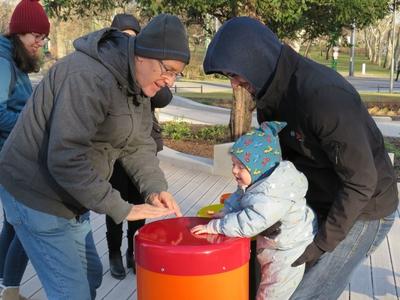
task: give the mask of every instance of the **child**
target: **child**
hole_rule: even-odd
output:
[[[232,172],[238,184],[238,189],[225,203],[223,210],[217,215],[218,219],[214,219],[205,225],[199,225],[193,228],[192,232],[196,234],[208,233],[215,234],[222,234],[235,237],[253,237],[260,233],[278,221],[282,222],[280,234],[272,239],[259,235],[257,237],[257,257],[261,266],[261,280],[256,299],[277,299],[281,300],[289,298],[300,282],[304,273],[305,265],[291,267],[292,263],[303,253],[307,245],[311,244],[316,228],[316,223],[313,212],[306,204],[305,196],[308,184],[305,176],[297,170],[290,161],[282,161],[278,133],[286,124],[281,122],[266,122],[261,124],[260,128],[244,135],[235,142],[231,150],[233,166]]]

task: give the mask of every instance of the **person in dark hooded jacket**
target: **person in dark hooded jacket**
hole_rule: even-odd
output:
[[[89,210],[108,215],[116,222],[163,216],[172,213],[181,216],[180,210],[171,194],[167,192],[167,183],[156,156],[156,145],[150,135],[152,124],[150,99],[164,86],[171,86],[190,59],[186,30],[178,18],[171,15],[162,14],[154,18],[138,36],[131,37],[115,29],[106,28],[77,39],[74,43],[76,51],[58,61],[48,72],[33,92],[0,153],[0,184],[6,189],[1,198],[8,221],[12,224],[34,267],[49,299],[96,299],[96,290],[102,281],[102,266],[93,239],[89,218]],[[119,161],[146,200],[146,204],[133,205],[122,199],[120,193],[113,188],[109,182],[115,160]]]
[[[293,268],[306,262],[307,269],[304,278],[290,299],[337,299],[348,283],[352,272],[382,241],[393,224],[398,201],[396,179],[390,159],[385,149],[382,135],[375,123],[368,113],[357,92],[341,75],[326,67],[301,56],[288,46],[282,44],[268,27],[256,20],[246,17],[238,17],[226,22],[215,35],[208,48],[204,61],[204,69],[207,74],[217,73],[225,75],[229,78],[233,87],[242,86],[253,96],[256,103],[258,123],[274,120],[287,122],[287,126],[279,134],[284,159],[292,161],[298,170],[305,174],[309,182],[309,189],[306,196],[307,202],[315,211],[319,220],[319,229],[313,241],[301,256],[292,263]]]
[[[121,249],[123,231],[122,230],[123,223],[116,224],[110,216],[106,215],[106,224],[107,230],[106,235],[109,254],[110,273],[114,278],[119,279],[125,278],[126,274],[122,261]],[[120,163],[116,161],[113,173],[110,179],[112,186],[121,193],[121,197],[132,204],[143,204],[145,201],[140,192],[131,180]],[[163,149],[163,144],[161,128],[155,115],[155,108],[160,108],[164,107],[170,103],[172,99],[172,94],[169,87],[165,86],[150,99],[153,123],[151,134],[156,143],[158,152]],[[116,28],[125,33],[131,36],[135,36],[140,32],[141,28],[137,19],[132,14],[117,14],[112,20],[111,27]],[[133,221],[128,221],[128,227],[126,235],[127,240],[126,261],[127,267],[132,269],[134,273],[136,272],[133,252],[133,238],[137,230],[141,228],[145,223],[145,219]]]

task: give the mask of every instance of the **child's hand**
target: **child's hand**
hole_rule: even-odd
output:
[[[209,223],[205,225],[198,225],[194,227],[191,229],[191,233],[196,234],[219,234],[213,228],[213,226],[208,225],[211,223]]]
[[[216,219],[222,218],[226,215],[225,214],[222,210],[218,212],[211,215],[211,218]]]

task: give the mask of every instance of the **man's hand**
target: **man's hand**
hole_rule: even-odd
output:
[[[170,193],[164,191],[159,193],[160,194],[154,193],[150,194],[146,202],[157,207],[162,207],[167,208],[173,211],[177,217],[181,217],[183,215],[182,214],[178,205],[173,197]]]
[[[324,252],[324,251],[317,246],[313,241],[311,244],[309,244],[301,256],[290,266],[295,267],[304,264],[302,263],[306,263],[306,269],[310,268],[317,262],[320,257]]]
[[[158,207],[148,204],[142,204],[138,205],[133,205],[133,206],[130,212],[126,218],[129,221],[133,221],[141,219],[154,218],[165,216],[174,213],[174,211],[170,209],[163,207]]]
[[[281,221],[278,221],[262,232],[259,234],[266,237],[270,239],[274,239],[275,238],[281,233],[281,229],[280,228],[282,224]]]

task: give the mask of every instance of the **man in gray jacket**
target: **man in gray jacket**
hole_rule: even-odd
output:
[[[94,244],[89,221],[88,209],[108,215],[116,222],[163,216],[172,213],[181,216],[179,208],[172,196],[167,192],[167,183],[157,161],[155,141],[150,137],[152,121],[149,97],[154,96],[163,86],[171,86],[190,58],[186,31],[178,18],[170,15],[159,15],[150,22],[137,37],[130,37],[114,29],[104,29],[87,35],[74,41],[75,52],[65,57],[53,66],[37,87],[0,153],[0,182],[7,191],[1,196],[8,220],[13,226],[36,270],[49,299],[94,299],[102,277],[102,267]],[[117,158],[148,203],[134,206],[123,200],[118,192],[112,188],[108,181]]]

